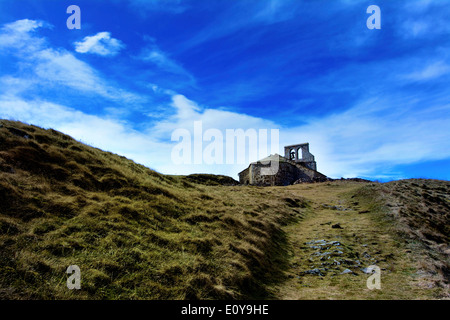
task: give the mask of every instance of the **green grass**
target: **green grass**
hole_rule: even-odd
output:
[[[448,297],[449,269],[449,182],[428,180],[408,180],[384,184],[349,181],[340,181],[280,187],[239,186],[231,177],[211,175],[170,176],[161,174],[118,155],[85,145],[60,132],[12,121],[0,120],[0,298],[5,299],[328,299],[430,299]],[[339,240],[343,242],[346,255],[351,259],[367,250],[386,271],[382,292],[364,290],[366,275],[344,277],[331,274],[321,278],[312,276],[295,277],[310,267],[311,253],[304,243],[315,239]],[[77,264],[81,270],[81,290],[68,290],[66,268]],[[330,228],[333,223],[340,223],[344,229]],[[341,206],[349,207],[349,211],[336,210]],[[361,245],[366,242],[373,244],[367,248]]]
[[[264,298],[272,296],[266,285],[281,277],[286,258],[285,249],[286,237],[280,226],[296,218],[297,213],[291,211],[288,203],[274,194],[268,197],[263,188],[232,186],[237,183],[232,178],[211,175],[165,176],[120,156],[84,145],[61,133],[15,122],[0,121],[0,295],[5,298],[48,299],[177,299]],[[65,283],[67,266],[74,264],[81,268],[82,290],[68,290]],[[303,201],[299,198],[290,201]]]
[[[392,187],[393,183],[383,184],[346,181],[337,181],[328,183],[298,185],[286,187],[284,191],[289,192],[294,196],[301,195],[311,204],[303,219],[284,228],[289,235],[290,245],[290,268],[288,272],[288,280],[275,286],[278,299],[382,299],[386,300],[409,299],[442,299],[449,298],[448,275],[444,266],[448,265],[448,243],[443,239],[440,243],[441,255],[429,258],[436,252],[431,248],[424,249],[427,245],[424,239],[416,238],[411,243],[411,238],[405,236],[405,230],[416,232],[417,228],[412,229],[408,222],[398,217],[394,217],[390,203],[398,200],[399,196],[391,194],[387,197],[384,190]],[[378,265],[381,269],[381,290],[369,290],[365,284],[369,275],[362,272],[370,265]],[[446,214],[448,223],[448,210],[439,215],[425,216],[417,208],[410,211],[418,213],[413,216],[421,219],[422,228],[436,229],[434,220],[441,220]],[[323,249],[309,243],[323,240],[328,242],[336,241],[340,243],[338,247],[328,246]],[[416,192],[411,187],[411,179],[396,183],[410,191],[407,195]],[[446,181],[430,181],[430,186],[446,187],[450,185]],[[428,209],[436,208],[440,200],[428,204]],[[331,253],[331,260],[317,254],[325,252]],[[317,268],[321,270],[321,275],[306,273]],[[346,269],[352,270],[353,274],[341,274]],[[331,228],[335,224],[339,224],[343,228]]]
[[[411,269],[416,271],[409,274],[419,286],[437,291],[437,295],[449,298],[450,268],[450,182],[430,179],[408,179],[410,180],[395,181],[374,186],[367,186],[359,190],[357,195],[368,203],[368,210],[375,213],[374,217],[378,223],[382,224],[385,229],[389,229],[395,236],[395,241],[414,257],[411,263]]]

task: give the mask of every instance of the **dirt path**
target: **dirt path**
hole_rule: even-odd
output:
[[[274,290],[278,293],[276,299],[409,299],[420,298],[422,294],[412,285],[414,268],[404,249],[395,241],[393,236],[383,223],[376,220],[373,213],[367,210],[364,203],[358,203],[353,196],[362,183],[339,182],[308,185],[297,185],[288,188],[292,195],[308,199],[311,205],[305,218],[296,224],[287,226],[285,230],[290,237],[291,253],[290,269],[287,273],[289,279]],[[371,275],[364,269],[374,264],[381,268],[381,290],[367,288],[367,280]]]

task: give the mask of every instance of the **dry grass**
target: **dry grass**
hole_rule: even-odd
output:
[[[402,243],[409,254],[414,256],[412,264],[415,271],[412,275],[416,283],[422,288],[437,291],[441,296],[450,298],[450,248],[449,244],[450,238],[450,182],[437,180],[423,179],[409,179],[411,180],[396,181],[376,186],[376,188],[370,186],[358,192],[373,204],[380,204],[381,215],[384,219],[384,224],[389,226],[397,236],[397,240]]]
[[[285,188],[295,195],[301,195],[312,204],[305,218],[297,223],[288,225],[285,229],[290,236],[291,257],[290,262],[289,280],[276,286],[278,299],[444,299],[449,297],[448,276],[437,277],[440,281],[433,280],[440,273],[434,268],[428,269],[433,265],[448,265],[448,240],[443,238],[449,234],[442,233],[438,247],[442,250],[439,256],[428,245],[425,250],[423,239],[405,235],[425,229],[434,234],[448,227],[449,212],[442,204],[441,200],[448,196],[449,192],[444,192],[441,199],[427,204],[428,211],[437,210],[436,205],[441,205],[440,214],[427,216],[418,211],[413,201],[408,201],[412,219],[406,220],[394,217],[391,202],[399,200],[400,194],[391,193],[386,197],[386,190],[401,188],[403,197],[410,198],[416,191],[410,189],[415,180],[407,180],[385,184],[340,181],[310,185],[298,185]],[[370,275],[362,271],[370,265],[378,265],[381,269],[381,290],[368,290],[366,283],[367,279]],[[340,245],[320,247],[310,242],[319,240],[338,241]],[[431,181],[427,188],[442,188],[450,183],[443,181]],[[307,271],[317,269],[322,274],[311,274]],[[330,253],[330,259],[321,255],[325,252]],[[353,273],[341,274],[345,269],[349,269]],[[442,222],[438,229],[435,220]],[[342,228],[331,228],[338,223]],[[445,267],[440,269],[444,275]],[[426,186],[428,181],[422,181]]]
[[[15,122],[0,121],[0,296],[4,298],[24,299],[165,299],[264,298],[272,296],[266,285],[278,280],[286,263],[286,235],[280,226],[295,219],[300,211],[291,209],[292,204],[275,194],[267,195],[264,188],[225,186],[235,184],[232,178],[211,175],[182,177],[165,176],[122,157],[84,145],[61,133]],[[81,268],[83,290],[67,290],[65,269],[74,263]],[[301,203],[301,198],[293,198],[290,202]]]
[[[407,181],[385,184],[341,181],[280,187],[262,187],[240,186],[230,177],[208,175],[166,176],[117,155],[84,145],[59,132],[0,119],[0,298],[13,299],[303,299],[432,299],[448,296],[449,183],[440,181]],[[329,266],[325,275],[319,276],[303,273],[325,262],[312,255],[318,250],[305,243],[320,239],[340,241],[342,254],[334,258],[343,260],[338,266]],[[370,263],[382,267],[382,291],[370,291],[364,286],[368,275],[361,272]],[[67,290],[65,269],[74,263],[81,268],[81,290]],[[339,273],[349,267],[356,275]],[[343,229],[330,227],[338,222]],[[353,264],[359,259],[361,266]]]

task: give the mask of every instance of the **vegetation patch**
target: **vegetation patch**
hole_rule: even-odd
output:
[[[267,196],[264,189],[238,186],[236,181],[230,177],[198,174],[187,176],[165,176],[120,156],[87,146],[55,130],[47,130],[17,122],[0,120],[0,290],[3,298],[14,299],[162,299],[267,298],[273,295],[268,285],[282,278],[287,258],[286,246],[287,238],[280,226],[295,220],[291,205],[283,200],[282,190]],[[67,290],[65,269],[71,265],[77,265],[81,268],[82,290]],[[297,204],[302,200],[295,198],[296,209],[302,209]]]

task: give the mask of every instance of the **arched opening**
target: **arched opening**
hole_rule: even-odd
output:
[[[296,154],[295,149],[290,149],[289,154],[290,161],[291,160],[296,160]]]
[[[298,160],[304,159],[303,158],[303,150],[304,149],[300,148],[298,150]]]

